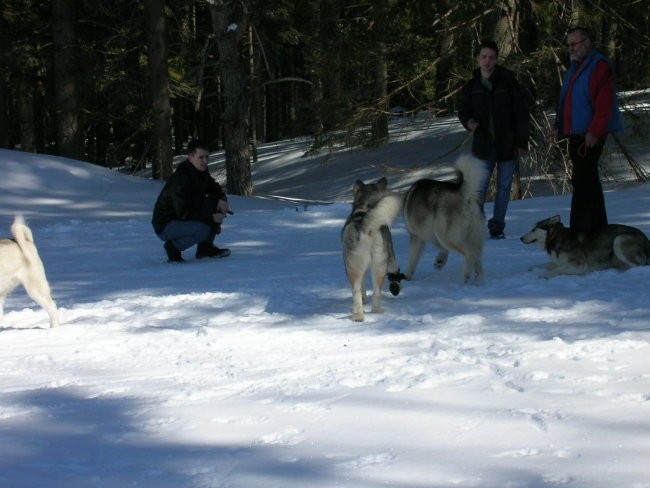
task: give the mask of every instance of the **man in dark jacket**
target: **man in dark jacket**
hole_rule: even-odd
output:
[[[472,154],[484,163],[487,171],[487,177],[482,186],[481,201],[485,202],[490,177],[496,166],[496,193],[492,217],[488,221],[488,228],[492,239],[504,239],[505,218],[517,159],[527,154],[530,131],[530,115],[528,94],[516,80],[515,73],[497,64],[498,58],[498,46],[492,41],[484,41],[479,45],[477,57],[479,67],[474,70],[472,78],[465,84],[460,93],[458,115],[460,121],[465,128],[473,132]]]
[[[152,224],[156,235],[165,242],[164,246],[169,262],[183,262],[181,251],[197,244],[196,258],[215,257],[221,258],[230,255],[230,250],[214,247],[213,240],[221,230],[221,224],[226,215],[230,213],[226,195],[219,184],[215,181],[207,170],[208,164],[208,150],[199,140],[193,140],[188,146],[188,158],[179,165],[160,192],[153,211]]]

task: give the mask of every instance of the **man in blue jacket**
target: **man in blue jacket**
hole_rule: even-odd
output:
[[[528,152],[528,143],[530,132],[529,96],[517,81],[515,73],[497,64],[499,51],[495,42],[487,40],[479,45],[477,55],[478,68],[473,71],[473,76],[462,88],[459,95],[458,117],[463,126],[473,133],[472,154],[486,166],[487,176],[483,183],[481,191],[481,202],[484,203],[491,175],[496,167],[496,192],[492,217],[487,221],[491,239],[504,239],[505,220],[517,158],[522,157]]]
[[[567,34],[568,49],[571,57],[571,63],[564,77],[560,95],[560,101],[556,117],[557,136],[568,139],[572,170],[571,180],[573,188],[570,218],[570,228],[583,231],[595,230],[608,224],[603,192],[598,169],[598,163],[608,133],[622,131],[622,124],[616,96],[614,69],[611,62],[594,47],[588,30],[583,27],[573,27]]]
[[[158,196],[153,212],[152,223],[156,235],[165,243],[164,248],[170,262],[183,262],[181,251],[197,244],[196,259],[210,257],[222,258],[230,255],[230,250],[217,248],[213,243],[214,238],[220,233],[223,220],[230,212],[226,195],[219,184],[213,179],[208,170],[208,151],[205,145],[196,139],[188,144],[188,158],[178,166],[173,175],[169,178]]]

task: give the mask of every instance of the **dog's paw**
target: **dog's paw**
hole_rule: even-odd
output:
[[[401,290],[401,286],[399,282],[397,281],[391,281],[389,284],[389,290],[392,295],[395,296],[399,295],[399,294]]]
[[[434,264],[434,268],[438,270],[442,269],[445,265],[448,259],[449,253],[447,252],[440,252],[436,257]]]

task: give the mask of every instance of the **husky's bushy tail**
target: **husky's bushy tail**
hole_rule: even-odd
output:
[[[402,204],[402,197],[396,193],[391,191],[386,191],[379,195],[375,204],[369,208],[363,223],[363,231],[368,232],[377,231],[383,226],[391,227],[393,223],[401,212]]]
[[[475,197],[479,204],[481,204],[480,191],[483,183],[489,176],[484,165],[480,160],[469,154],[464,154],[456,161],[455,165],[459,183],[463,194],[469,197]]]
[[[42,265],[35,246],[33,235],[30,229],[26,224],[24,219],[21,215],[17,215],[11,227],[11,232],[14,239],[20,248],[23,254],[31,266],[40,264]]]

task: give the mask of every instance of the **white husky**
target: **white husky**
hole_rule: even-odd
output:
[[[18,284],[22,284],[29,295],[33,300],[46,310],[50,318],[50,326],[55,327],[59,324],[57,308],[51,296],[50,288],[46,277],[44,267],[35,245],[32,233],[22,217],[17,216],[11,228],[13,239],[0,239],[0,325],[3,320],[3,309],[5,298]]]

